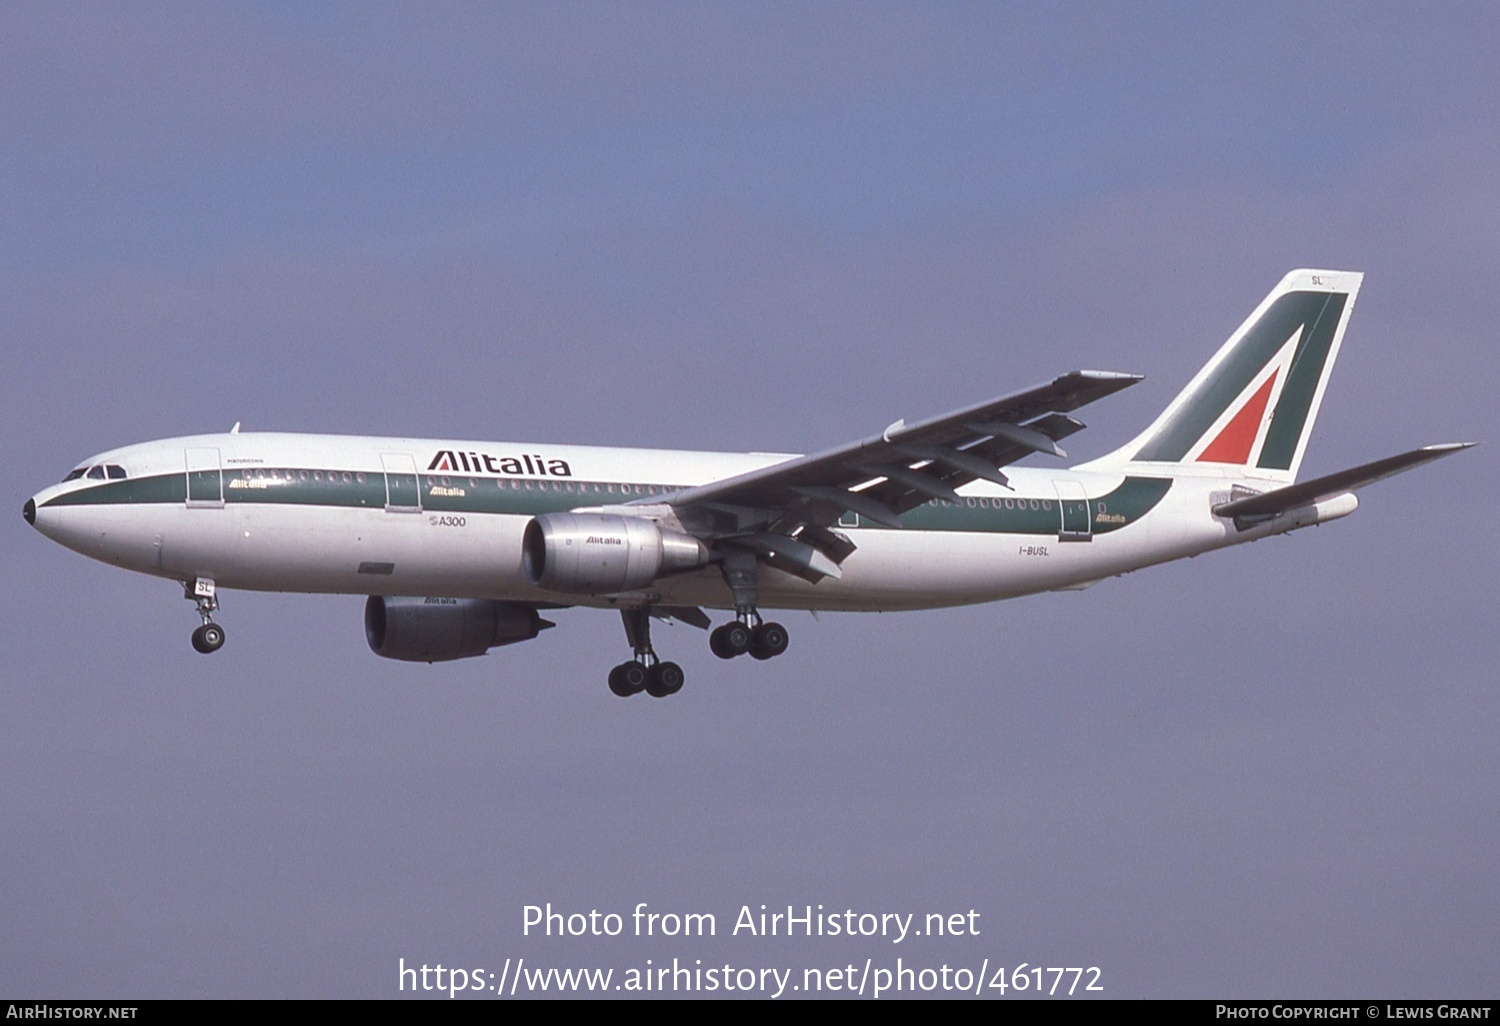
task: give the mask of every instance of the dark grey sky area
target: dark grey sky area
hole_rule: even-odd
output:
[[[0,631],[0,993],[11,997],[396,996],[398,961],[499,970],[504,961],[629,969],[678,961],[744,967],[1100,966],[1106,996],[1496,996],[1500,912],[1495,587],[1500,293],[1500,16],[1490,4],[333,4],[8,4],[0,5],[0,477],[0,568],[12,599]],[[21,502],[88,455],[119,444],[229,428],[796,452],[821,448],[1085,367],[1146,373],[1145,383],[1086,410],[1071,455],[1099,456],[1145,425],[1286,271],[1301,265],[1363,270],[1367,278],[1303,468],[1315,475],[1436,441],[1488,444],[1369,490],[1349,520],[1068,593],[965,609],[894,615],[786,615],[792,648],[774,663],[718,662],[693,628],[662,628],[657,646],[689,675],[674,700],[615,700],[602,678],[627,652],[616,615],[575,609],[537,641],[440,667],[385,662],[366,649],[358,597],[225,594],[226,648],[206,659],[187,645],[195,617],[176,585],[95,564],[42,538],[20,518]],[[979,936],[906,940],[731,936],[736,912],[763,904],[881,913],[978,912]],[[522,906],[550,902],[561,910],[713,912],[719,935],[692,939],[522,937]]]

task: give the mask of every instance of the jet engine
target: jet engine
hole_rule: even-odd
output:
[[[523,562],[530,581],[550,591],[584,594],[607,594],[645,587],[660,576],[697,569],[709,563],[709,550],[700,540],[688,534],[664,529],[653,521],[642,517],[589,513],[555,513],[538,516],[528,523],[523,538]]]
[[[364,616],[367,639],[371,650],[384,658],[431,663],[481,655],[492,648],[535,638],[540,631],[555,625],[540,617],[535,607],[516,603],[474,598],[394,597],[369,596]]]

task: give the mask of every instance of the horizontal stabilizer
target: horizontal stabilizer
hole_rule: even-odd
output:
[[[1477,443],[1450,443],[1425,447],[1304,482],[1217,505],[1212,509],[1216,515],[1244,520],[1263,520],[1291,510],[1311,505],[1357,489],[1472,446]]]

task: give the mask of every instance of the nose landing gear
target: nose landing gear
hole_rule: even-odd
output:
[[[212,654],[221,648],[225,640],[225,630],[214,622],[213,614],[219,607],[214,580],[197,578],[184,584],[184,597],[195,602],[203,624],[192,633],[191,642],[194,649],[201,654]]]

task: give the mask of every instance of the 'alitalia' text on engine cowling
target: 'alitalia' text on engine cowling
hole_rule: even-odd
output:
[[[524,566],[530,581],[548,590],[576,594],[607,594],[645,587],[660,576],[697,569],[709,563],[709,550],[697,537],[666,529],[647,518],[598,513],[551,513],[534,518],[526,527],[523,545]]]

